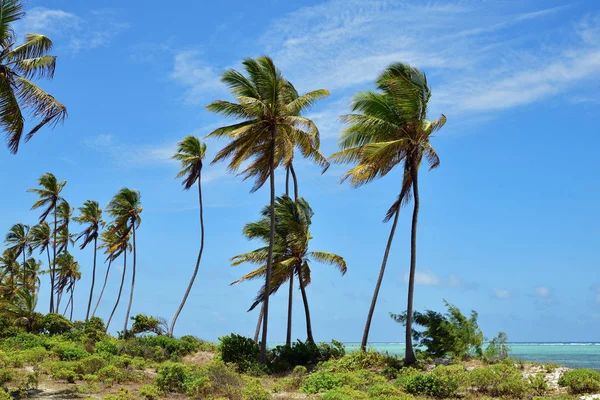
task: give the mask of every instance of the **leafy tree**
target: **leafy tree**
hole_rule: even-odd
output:
[[[310,264],[312,260],[329,264],[338,268],[342,275],[346,272],[346,262],[341,256],[332,253],[319,251],[309,251],[309,242],[312,237],[309,231],[313,214],[312,210],[307,202],[301,197],[296,201],[285,195],[277,198],[275,205],[275,238],[273,250],[273,271],[269,288],[269,296],[274,293],[295,274],[301,276],[303,281],[300,286],[304,304],[308,330],[308,340],[314,343],[310,322],[310,315],[306,293],[304,289],[306,285],[310,284]],[[232,265],[236,266],[247,262],[261,266],[233,283],[234,284],[251,279],[262,278],[266,275],[267,247],[262,247],[251,252],[238,255],[232,258]],[[262,218],[258,222],[246,224],[243,233],[248,239],[257,239],[266,244],[269,240],[271,215],[270,207],[265,207],[262,212]],[[266,300],[266,289],[264,285],[250,309],[251,310]]]
[[[477,323],[478,313],[472,310],[470,317],[464,316],[457,307],[444,301],[447,310],[445,314],[429,310],[422,313],[417,311],[413,312],[413,320],[416,324],[426,329],[422,331],[412,330],[412,337],[418,344],[424,346],[429,356],[436,357],[443,357],[448,355],[454,358],[464,358],[472,355],[481,356],[484,337]],[[406,312],[401,314],[390,314],[395,321],[406,325],[407,317]]]
[[[115,219],[113,229],[117,231],[122,228],[125,228],[124,235],[128,235],[132,231],[133,253],[132,276],[130,295],[123,332],[124,337],[127,335],[127,327],[132,304],[135,284],[136,272],[136,231],[142,221],[140,215],[142,211],[140,196],[139,191],[126,188],[122,188],[113,198],[110,202],[107,209],[108,213]]]
[[[31,255],[31,241],[30,226],[22,223],[17,223],[10,228],[5,238],[5,242],[10,250],[14,251],[16,257],[23,256],[23,278],[25,278],[25,264],[27,255]]]
[[[28,258],[23,266],[24,277],[23,278],[23,287],[31,292],[35,292],[39,289],[40,281],[39,275],[43,273],[41,269],[42,265],[41,261],[36,260],[33,258]]]
[[[83,240],[80,246],[81,251],[88,245],[93,242],[93,260],[92,279],[86,315],[86,322],[89,318],[93,295],[96,273],[97,241],[100,229],[106,224],[102,218],[102,210],[97,201],[88,200],[84,202],[83,206],[78,209],[80,214],[79,216],[74,218],[75,221],[81,224],[86,224],[86,227],[83,232],[79,234],[76,240]]]
[[[147,316],[143,314],[138,314],[130,319],[134,321],[128,334],[134,335],[142,333],[153,333],[157,335],[162,335],[168,332],[168,326],[166,320],[163,318],[158,318],[151,316]]]
[[[209,110],[228,117],[236,118],[242,121],[235,124],[219,128],[208,135],[210,137],[228,137],[232,141],[218,153],[213,162],[230,159],[229,170],[236,173],[243,164],[248,164],[240,173],[246,179],[251,177],[255,179],[255,184],[251,191],[257,191],[268,179],[270,183],[270,205],[272,214],[275,202],[275,169],[282,164],[286,164],[293,156],[293,149],[296,145],[305,157],[314,157],[313,149],[318,148],[318,130],[315,124],[309,119],[299,116],[301,110],[306,108],[320,98],[328,95],[328,91],[320,90],[307,93],[301,96],[294,96],[295,90],[290,82],[285,79],[269,57],[260,57],[256,59],[247,59],[242,61],[248,77],[233,69],[226,71],[222,77],[222,81],[227,84],[238,103],[219,100],[207,105]],[[270,292],[269,288],[271,276],[272,258],[275,230],[275,222],[272,218],[270,226],[270,238],[267,253],[265,282],[266,292]],[[268,310],[268,297],[265,297],[263,329],[260,353],[261,362],[266,362],[266,353]]]
[[[36,193],[40,198],[33,204],[32,209],[43,208],[43,211],[39,219],[42,224],[50,213],[54,211],[54,220],[53,239],[52,243],[53,249],[53,256],[50,275],[51,280],[50,301],[50,312],[54,312],[54,298],[55,276],[56,274],[55,267],[57,252],[57,212],[56,208],[58,203],[62,198],[60,195],[67,181],[58,181],[52,173],[47,173],[38,178],[39,188],[28,189],[28,192]]]
[[[344,132],[340,140],[341,151],[331,156],[334,162],[348,162],[357,164],[344,175],[343,180],[348,179],[355,186],[361,186],[386,175],[398,165],[402,165],[403,173],[400,192],[397,199],[388,211],[384,221],[394,220],[392,225],[364,331],[361,347],[365,351],[372,318],[396,227],[401,206],[413,197],[414,203],[411,232],[411,255],[408,294],[405,362],[410,365],[416,361],[414,354],[411,335],[414,285],[414,279],[416,268],[416,238],[419,207],[418,170],[424,157],[432,169],[439,165],[439,159],[430,142],[433,133],[441,128],[447,121],[444,115],[434,121],[427,120],[427,107],[431,94],[425,74],[416,68],[402,63],[396,63],[389,66],[376,80],[377,92],[367,91],[356,94],[352,102],[352,110],[356,113],[343,116],[343,120],[349,125]]]
[[[37,313],[35,311],[37,304],[38,297],[36,292],[31,292],[25,289],[21,289],[9,300],[3,300],[0,304],[0,315],[7,319],[15,321],[16,324],[24,326],[27,332],[31,332],[37,317]]]
[[[63,121],[67,116],[67,109],[52,96],[31,81],[40,78],[53,79],[56,63],[56,57],[48,55],[53,45],[50,39],[43,35],[32,33],[26,34],[24,41],[21,45],[15,46],[16,36],[12,25],[25,17],[21,0],[2,0],[0,5],[0,64],[0,127],[5,133],[8,148],[12,154],[17,153],[25,128],[25,119],[23,111],[27,110],[32,117],[41,119],[25,136],[24,141],[28,141],[45,125],[54,126]]]
[[[196,265],[188,286],[181,303],[174,316],[168,332],[171,337],[174,331],[175,323],[185,304],[193,285],[198,272],[204,247],[204,227],[201,176],[203,161],[206,151],[206,144],[201,143],[199,139],[193,136],[188,136],[182,141],[178,143],[178,152],[171,158],[180,161],[182,169],[177,175],[177,178],[184,178],[182,183],[185,190],[189,190],[193,185],[197,183],[198,189],[200,228],[201,232],[199,253],[198,254]]]

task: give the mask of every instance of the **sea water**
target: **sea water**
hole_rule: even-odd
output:
[[[543,363],[552,362],[565,366],[575,368],[588,368],[600,370],[600,343],[579,343],[511,343],[508,345],[510,350],[509,355],[514,358],[522,360]],[[385,352],[401,355],[404,353],[404,343],[370,343],[369,347],[381,352]],[[360,343],[345,343],[346,349],[349,351],[359,349]]]

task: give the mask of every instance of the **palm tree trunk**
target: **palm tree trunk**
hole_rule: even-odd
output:
[[[126,337],[127,331],[128,322],[132,304],[133,299],[135,282],[136,274],[136,234],[135,221],[132,230],[133,230],[133,262],[132,275],[131,288],[128,306],[125,318],[123,333],[123,337]]]
[[[70,302],[71,306],[70,317],[70,321],[73,321],[73,317],[74,299],[74,294],[75,282],[73,282],[72,290],[71,291]]]
[[[408,293],[407,310],[406,329],[405,342],[406,340],[405,361],[406,365],[413,365],[416,361],[413,349],[412,340],[412,329],[413,307],[414,284],[416,267],[416,250],[417,224],[420,202],[418,188],[418,165],[414,159],[411,166],[411,173],[413,186],[414,206],[412,219],[411,236],[411,256]]]
[[[51,280],[50,303],[50,313],[54,312],[54,298],[55,274],[56,252],[56,235],[57,223],[56,202],[54,205],[54,219],[53,242],[53,260],[51,268]]]
[[[290,171],[292,175],[294,187],[294,191],[295,201],[297,201],[299,196],[298,193],[298,182],[296,174],[292,164],[290,166]]]
[[[270,291],[270,284],[272,264],[275,227],[275,214],[274,210],[275,198],[275,173],[274,175],[275,164],[274,160],[275,154],[275,125],[271,129],[271,146],[269,167],[270,181],[270,235],[268,253],[265,282],[265,297],[263,302],[264,308],[262,340],[260,344],[260,359],[261,363],[266,364],[266,359],[267,332],[268,326],[268,311]]]
[[[109,276],[109,272],[112,264],[113,259],[110,259],[107,269],[104,282],[101,291],[94,309],[92,313],[92,317],[94,316],[96,312],[102,298],[107,282]]]
[[[169,336],[173,336],[174,329],[176,321],[184,306],[191,290],[198,272],[202,256],[204,245],[204,234],[203,205],[202,197],[201,180],[201,171],[200,169],[198,180],[199,208],[200,225],[201,231],[200,248],[195,268],[187,289],[185,293],[182,301],[178,309],[173,318],[169,331]]]
[[[395,214],[394,219],[388,239],[380,271],[369,310],[361,344],[361,350],[366,351],[368,341],[368,337],[375,308],[378,296],[382,282],[390,250],[393,240],[398,220],[400,210],[399,207]]]
[[[259,334],[260,334],[261,325],[263,320],[264,312],[264,305],[265,304],[261,303],[261,307],[257,324],[255,331],[254,340],[254,342],[258,343]]]
[[[293,300],[293,288],[294,272],[293,267],[290,273],[289,282],[288,305],[287,326],[286,343],[287,347],[291,345],[292,332]],[[289,185],[290,169],[289,165],[286,170],[286,187],[285,192],[286,196],[289,196]]]
[[[27,287],[27,276],[26,263],[26,259],[25,248],[23,251],[23,283],[24,287]]]
[[[305,287],[302,278],[301,266],[297,266],[296,268],[300,287],[304,306],[306,321],[307,337],[307,341],[314,343],[314,340],[312,331],[312,327],[309,308]]]
[[[96,269],[97,247],[97,237],[95,237],[94,240],[94,251],[93,266],[92,279],[89,298],[87,310],[86,315],[86,321],[88,321],[91,307],[95,282]]]
[[[126,273],[126,248],[123,254],[124,260],[122,278],[118,294],[117,300],[108,320],[107,321],[106,328],[105,332],[108,332],[109,326],[116,310],[119,303],[122,292],[123,287],[124,285]]]

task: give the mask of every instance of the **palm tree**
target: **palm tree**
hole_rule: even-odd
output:
[[[121,247],[119,246],[121,239],[118,233],[113,231],[114,226],[112,224],[100,234],[100,239],[103,243],[97,247],[99,248],[103,248],[107,257],[105,261],[108,261],[108,264],[103,285],[94,309],[91,316],[94,316],[101,301],[108,279],[110,271],[113,261],[117,259],[122,252]],[[129,251],[131,251],[131,244],[127,244]]]
[[[126,274],[127,260],[126,255],[128,250],[131,251],[132,247],[130,243],[130,234],[126,226],[123,226],[117,230],[115,230],[115,226],[113,225],[108,228],[108,231],[113,235],[107,243],[111,244],[107,250],[110,259],[109,266],[119,255],[123,254],[123,270],[118,295],[115,304],[106,324],[106,332],[108,332],[109,326],[119,304],[125,280]],[[102,291],[98,301],[99,302],[102,295]],[[107,278],[108,276],[108,269],[107,271]]]
[[[57,295],[56,311],[59,312],[59,308],[63,293],[71,287],[74,276],[78,275],[79,268],[79,264],[69,252],[65,251],[58,256],[56,261],[57,271],[56,291]]]
[[[313,91],[301,96],[294,96],[295,90],[292,84],[285,79],[268,56],[242,61],[248,77],[233,69],[226,71],[222,76],[222,81],[227,84],[238,103],[219,100],[208,105],[207,109],[216,113],[243,120],[235,124],[219,128],[208,135],[210,137],[228,137],[232,141],[218,153],[212,163],[230,158],[228,169],[233,172],[237,172],[243,163],[250,162],[240,173],[246,179],[252,177],[256,180],[251,192],[258,190],[268,179],[270,183],[270,198],[271,214],[274,215],[275,191],[275,169],[282,164],[287,164],[293,156],[293,149],[296,145],[305,157],[315,157],[313,150],[319,147],[317,126],[309,119],[299,116],[301,111],[329,93],[324,90]],[[265,285],[268,293],[270,283],[275,227],[273,218],[270,225],[270,236],[266,266]],[[264,316],[260,355],[261,362],[266,362],[267,325],[268,321],[268,297],[266,297],[263,309]]]
[[[18,257],[13,250],[6,249],[0,257],[0,278],[3,284],[1,289],[0,298],[5,299],[11,299],[19,291],[18,278],[20,266],[17,260]]]
[[[51,268],[51,262],[49,248],[51,243],[52,233],[49,224],[45,221],[39,224],[32,227],[30,231],[31,237],[31,245],[32,249],[40,249],[40,254],[46,251],[48,263],[48,268]]]
[[[36,315],[35,311],[37,304],[38,297],[36,292],[31,292],[25,289],[20,289],[12,299],[0,302],[0,316],[16,322],[18,324],[25,326],[27,332],[31,332],[33,329],[33,325],[35,321]]]
[[[285,283],[296,274],[302,283],[300,286],[304,303],[308,332],[308,340],[314,342],[310,321],[310,315],[305,288],[310,282],[310,264],[311,260],[322,262],[337,267],[343,276],[346,272],[346,262],[341,256],[332,253],[319,251],[308,251],[309,242],[312,237],[309,231],[313,215],[313,211],[305,200],[299,197],[296,202],[286,195],[277,198],[275,206],[276,235],[273,256],[273,269],[268,293],[264,285],[250,309],[251,310],[266,300],[266,293],[273,294]],[[260,265],[260,267],[231,284],[236,284],[240,282],[266,276],[267,248],[263,247],[251,252],[238,255],[232,258],[232,265],[236,266],[247,262]],[[250,239],[260,239],[264,244],[268,242],[270,232],[269,227],[271,218],[270,207],[265,207],[262,212],[262,219],[257,222],[248,224],[244,228],[244,235]]]
[[[33,83],[32,79],[44,78],[53,79],[56,63],[56,57],[46,54],[51,50],[53,45],[50,39],[42,35],[31,33],[26,34],[23,44],[15,46],[16,36],[12,25],[25,17],[21,0],[1,0],[0,5],[0,127],[5,133],[8,147],[11,153],[17,153],[24,131],[25,119],[23,111],[27,110],[32,117],[42,119],[25,136],[24,141],[29,141],[44,125],[55,126],[67,117],[67,109],[52,96]]]
[[[142,221],[140,215],[142,211],[140,196],[139,191],[126,188],[122,188],[113,198],[110,202],[107,208],[108,213],[115,219],[113,228],[115,232],[122,228],[125,228],[125,235],[132,231],[133,251],[132,278],[129,302],[126,314],[123,332],[123,336],[127,337],[127,327],[133,299],[136,274],[136,231]]]
[[[23,282],[23,287],[31,292],[36,292],[39,288],[40,280],[39,275],[44,272],[41,269],[42,265],[41,261],[35,260],[34,258],[30,258],[26,260],[23,270],[25,271],[25,276]]]
[[[87,224],[86,229],[81,233],[79,235],[76,240],[83,239],[80,249],[82,250],[93,241],[94,245],[93,264],[92,279],[88,304],[86,315],[86,322],[89,318],[90,310],[92,301],[95,282],[96,270],[97,241],[101,227],[103,227],[105,223],[102,218],[102,211],[97,201],[89,200],[84,202],[84,206],[79,208],[80,215],[74,218],[75,221],[81,224]]]
[[[411,233],[411,258],[409,278],[406,333],[406,353],[405,362],[410,365],[415,362],[411,333],[412,325],[414,278],[416,267],[416,235],[419,206],[418,177],[418,169],[424,157],[432,169],[439,165],[439,158],[429,142],[433,134],[446,123],[446,118],[443,114],[438,120],[431,121],[427,119],[427,107],[431,92],[424,73],[416,68],[402,63],[396,63],[388,67],[378,78],[376,82],[377,92],[367,91],[359,93],[353,99],[352,108],[355,113],[341,117],[349,126],[344,132],[340,141],[341,151],[330,157],[337,162],[352,162],[358,164],[344,175],[343,180],[349,179],[354,186],[360,186],[389,173],[396,165],[401,164],[403,168],[403,175],[399,197],[387,213],[385,221],[394,220],[368,315],[361,345],[362,350],[366,348],[371,321],[393,238],[401,206],[414,196],[414,206]]]
[[[50,212],[54,212],[54,220],[53,239],[52,243],[53,249],[53,256],[50,275],[51,279],[50,304],[50,312],[54,312],[54,293],[55,277],[56,273],[55,269],[55,265],[57,253],[57,217],[56,206],[61,198],[60,194],[66,184],[66,181],[58,181],[54,175],[50,173],[46,173],[39,178],[38,182],[41,188],[30,189],[27,191],[38,194],[39,198],[32,207],[32,209],[43,207],[44,209],[39,219],[42,224],[50,213]]]
[[[176,178],[185,178],[183,182],[184,190],[188,190],[197,182],[198,186],[200,227],[201,232],[200,241],[200,247],[195,268],[186,291],[179,307],[174,316],[169,329],[169,336],[172,336],[177,319],[185,304],[193,285],[199,269],[204,246],[204,229],[201,175],[206,149],[206,144],[200,142],[199,138],[192,136],[188,136],[182,141],[178,143],[178,151],[172,158],[181,162],[182,170],[177,174]]]
[[[23,256],[23,268],[25,268],[26,256],[31,254],[31,243],[30,226],[26,224],[21,223],[17,223],[12,226],[7,234],[5,238],[5,242],[8,246],[8,249],[13,250],[15,253],[16,257]],[[25,277],[25,270],[24,275]]]
[[[62,253],[67,251],[69,244],[74,245],[76,234],[70,233],[69,225],[71,221],[71,218],[74,212],[74,208],[70,206],[66,200],[62,199],[57,205],[56,210],[58,220],[57,235],[57,253]]]

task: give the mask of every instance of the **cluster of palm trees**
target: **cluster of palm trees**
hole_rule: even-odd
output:
[[[236,119],[235,123],[213,130],[208,137],[229,139],[229,143],[217,153],[213,163],[228,160],[228,170],[254,180],[253,193],[269,182],[270,200],[259,221],[245,225],[243,233],[247,238],[260,240],[263,246],[254,251],[233,257],[232,264],[251,263],[260,266],[233,283],[264,277],[264,283],[250,309],[261,306],[256,340],[262,325],[260,358],[265,362],[269,314],[269,297],[285,284],[289,284],[287,331],[286,343],[291,343],[292,296],[295,278],[301,291],[305,310],[308,341],[314,341],[305,287],[310,283],[310,260],[333,264],[344,274],[347,268],[344,259],[332,253],[309,251],[310,226],[313,213],[307,201],[298,195],[299,186],[294,167],[295,152],[327,170],[331,162],[320,152],[319,130],[314,122],[301,115],[319,100],[329,95],[328,90],[318,89],[301,95],[267,56],[248,58],[242,62],[245,74],[231,68],[222,75],[222,80],[229,88],[236,101],[213,101],[206,109],[223,116]],[[105,223],[98,203],[90,200],[80,207],[78,216],[72,218],[74,210],[60,194],[66,183],[48,173],[39,178],[39,188],[29,190],[40,196],[32,208],[42,210],[38,225],[15,224],[6,237],[7,249],[0,259],[0,292],[3,312],[8,316],[17,306],[35,309],[40,273],[50,274],[50,312],[58,312],[64,293],[72,315],[75,284],[80,278],[79,265],[68,251],[78,240],[82,249],[93,243],[92,281],[85,318],[94,315],[104,292],[112,264],[121,256],[123,264],[121,283],[115,305],[107,321],[107,329],[120,301],[127,271],[127,252],[133,252],[130,295],[123,332],[125,336],[133,298],[136,273],[136,231],[141,221],[140,193],[134,190],[121,189],[108,204],[107,211],[113,221]],[[427,108],[431,93],[424,73],[408,64],[394,63],[380,74],[375,83],[376,91],[362,91],[353,97],[350,114],[341,117],[347,125],[339,140],[340,150],[329,158],[334,162],[354,165],[342,178],[355,186],[361,186],[386,175],[397,167],[402,169],[397,199],[386,212],[385,221],[393,221],[365,326],[361,347],[365,350],[373,315],[402,205],[413,204],[406,330],[406,364],[415,362],[411,335],[416,256],[417,223],[419,212],[419,169],[423,160],[432,168],[439,166],[439,158],[430,143],[433,134],[446,123],[445,115],[434,121],[427,118]],[[66,118],[66,108],[30,81],[35,78],[53,78],[56,58],[48,55],[53,43],[43,35],[27,34],[22,45],[14,46],[15,36],[10,25],[24,17],[20,0],[0,0],[0,128],[6,133],[9,150],[16,154],[24,131],[24,120],[21,109],[28,108],[33,116],[42,120],[24,136],[26,142],[44,125],[55,125]],[[198,184],[201,233],[198,257],[189,285],[169,327],[171,336],[198,273],[204,246],[204,232],[201,177],[206,147],[198,138],[191,136],[180,142],[174,158],[182,163],[181,177],[186,190]],[[103,287],[92,311],[98,249],[103,249],[108,263]],[[283,167],[286,172],[285,196],[276,197],[275,170]],[[48,270],[42,271],[40,262],[30,257],[34,248],[46,253]],[[86,226],[80,235],[69,232],[70,219]],[[290,175],[293,181],[294,197],[290,197]]]

